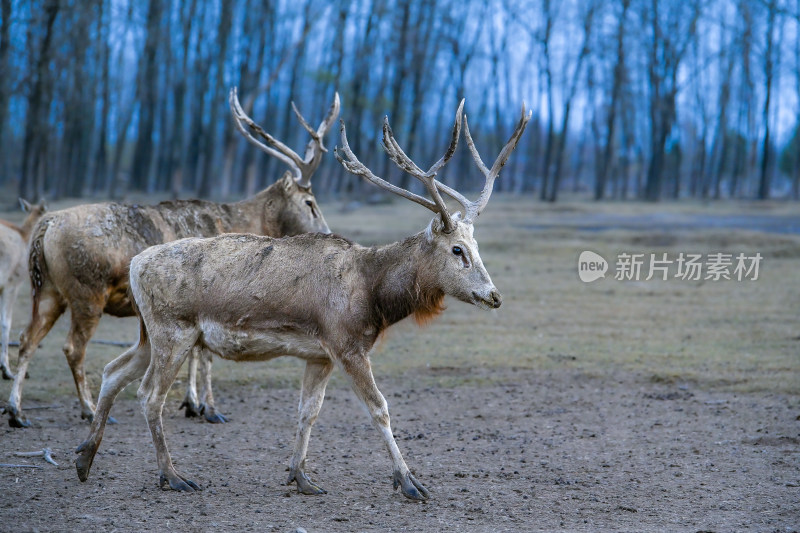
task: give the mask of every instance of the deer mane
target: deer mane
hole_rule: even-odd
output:
[[[413,315],[417,325],[423,327],[429,324],[443,312],[447,308],[444,304],[444,292],[440,291],[432,291],[421,295],[418,301],[418,305]]]

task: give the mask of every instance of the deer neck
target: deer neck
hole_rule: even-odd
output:
[[[249,232],[271,236],[281,236],[280,223],[277,216],[286,200],[285,183],[286,175],[282,178],[256,194],[233,205],[239,213],[237,219],[238,227],[229,229],[228,232]]]
[[[444,309],[443,303],[444,293],[435,283],[426,254],[428,248],[424,235],[420,233],[402,241],[378,248],[371,249],[364,263],[364,273],[367,279],[367,287],[370,299],[372,320],[379,332],[412,314],[419,325],[425,324],[440,314]]]
[[[23,222],[18,228],[18,230],[22,236],[24,240],[27,241],[35,225],[40,216],[33,213],[29,213]]]

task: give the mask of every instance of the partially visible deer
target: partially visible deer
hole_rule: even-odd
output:
[[[456,150],[462,123],[463,100],[457,111],[450,144],[444,156],[425,173],[398,146],[386,119],[383,140],[388,155],[399,167],[424,183],[431,200],[385,182],[365,167],[350,150],[343,122],[341,129],[343,159],[337,150],[337,159],[350,171],[389,191],[427,207],[436,214],[424,231],[396,243],[366,248],[335,235],[303,235],[279,239],[240,234],[203,239],[185,239],[147,249],[131,261],[130,286],[140,319],[140,341],[105,367],[97,411],[88,439],[76,449],[78,478],[85,482],[102,438],[106,420],[115,397],[129,383],[144,375],[138,394],[156,449],[161,487],[181,491],[200,490],[199,486],[175,470],[168,450],[161,416],[165,398],[184,360],[196,345],[233,361],[269,360],[287,354],[306,360],[299,409],[299,419],[288,479],[303,494],[325,493],[305,472],[305,460],[311,427],[320,411],[327,382],[336,365],[346,374],[355,393],[368,410],[392,458],[394,487],[413,500],[426,500],[430,494],[408,469],[391,431],[388,406],[372,375],[369,353],[383,331],[411,314],[420,322],[442,313],[445,294],[488,310],[501,306],[501,296],[483,265],[473,233],[473,222],[488,202],[496,177],[520,138],[530,117],[524,110],[514,132],[490,170],[483,164],[474,146],[464,117],[465,135],[473,157],[487,179],[478,200],[473,202],[434,179]],[[465,212],[451,215],[441,196],[442,192],[460,202]]]
[[[46,211],[46,206],[43,200],[34,206],[20,197],[20,207],[28,214],[20,226],[4,220],[0,220],[0,371],[4,380],[15,379],[9,364],[8,350],[13,308],[20,288],[23,284],[27,268],[27,243],[32,230],[36,222]]]
[[[245,232],[279,237],[309,232],[330,233],[329,228],[312,193],[310,181],[326,150],[322,140],[339,113],[338,93],[318,128],[312,128],[292,104],[300,123],[311,135],[303,158],[259,127],[243,112],[234,88],[229,99],[236,127],[250,142],[291,167],[278,181],[252,197],[236,203],[216,203],[198,200],[163,202],[154,206],[127,205],[114,203],[84,205],[50,213],[41,219],[33,231],[29,262],[33,291],[32,320],[21,336],[18,371],[6,409],[11,427],[25,427],[29,425],[22,412],[21,403],[22,385],[28,365],[38,345],[68,306],[71,312],[71,326],[63,350],[71,368],[81,405],[81,418],[93,419],[95,409],[84,373],[85,349],[103,313],[119,316],[132,316],[134,311],[128,296],[129,263],[134,256],[150,246],[187,237],[205,237],[234,232]],[[211,422],[225,421],[216,411],[210,389],[210,357],[203,358],[205,383],[204,416]],[[200,410],[194,385],[194,366],[190,365],[190,387],[186,397],[187,416]]]

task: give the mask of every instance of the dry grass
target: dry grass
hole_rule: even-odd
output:
[[[700,214],[713,220],[742,215],[775,216],[795,215],[796,204],[646,204],[574,202],[549,206],[524,198],[496,196],[475,226],[485,264],[505,299],[502,308],[491,313],[451,300],[445,315],[423,330],[407,321],[394,327],[373,357],[376,377],[402,375],[421,384],[448,387],[491,380],[491,371],[476,379],[471,371],[475,366],[506,371],[516,368],[578,370],[588,375],[612,376],[617,372],[632,372],[655,382],[688,383],[702,388],[748,392],[798,393],[800,372],[800,297],[800,236],[718,228],[666,230],[658,227],[593,231],[585,227],[600,215],[661,218],[671,221]],[[682,280],[623,282],[608,278],[588,285],[577,279],[577,255],[588,248],[613,261],[619,252],[656,253],[760,253],[763,257],[758,281],[692,282]],[[425,228],[430,213],[408,202],[399,202],[344,212],[330,202],[322,207],[333,230],[364,244],[386,243]],[[31,364],[24,404],[76,402],[71,376],[61,350],[69,322],[63,317],[44,341]],[[301,362],[288,359],[266,363],[243,364],[215,361],[215,380],[271,386],[299,383]],[[121,352],[120,348],[91,344],[87,356],[87,372],[96,395],[103,365]],[[95,338],[134,341],[136,336],[135,320],[104,317]],[[15,307],[14,335],[22,328],[30,313],[30,300],[26,292]],[[0,383],[0,398],[9,393],[9,382]],[[22,214],[7,211],[2,217],[19,220]],[[343,384],[337,376],[332,386]],[[123,394],[134,395],[134,386]]]

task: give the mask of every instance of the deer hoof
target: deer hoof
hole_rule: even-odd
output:
[[[88,478],[89,474],[98,446],[90,440],[86,440],[74,452],[80,455],[75,461],[76,468],[78,477],[81,482],[85,482]]]
[[[25,416],[18,412],[16,408],[9,406],[5,407],[5,411],[9,416],[9,426],[13,428],[26,428],[30,427],[30,423]]]
[[[296,481],[298,492],[307,495],[318,495],[325,494],[328,492],[315,484],[304,472],[300,471],[294,475],[289,479],[289,483]]]
[[[0,369],[2,372],[2,379],[7,380],[14,380],[16,375],[12,373],[7,367],[3,366]]]
[[[178,409],[185,409],[185,418],[192,418],[200,416],[201,412],[201,408],[188,400],[184,400]]]
[[[173,490],[183,492],[189,492],[202,491],[201,487],[192,481],[174,472],[170,477],[161,473],[159,485],[162,490]]]
[[[228,418],[221,414],[216,412],[214,409],[210,409],[203,406],[201,411],[206,421],[210,423],[215,424],[228,423]]]
[[[401,492],[405,497],[415,501],[424,501],[429,499],[430,495],[429,491],[409,472],[403,474],[399,472],[395,472],[393,478],[393,485],[394,489],[401,488]]]

